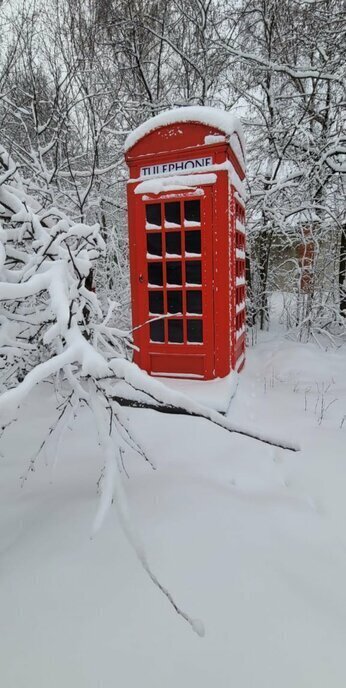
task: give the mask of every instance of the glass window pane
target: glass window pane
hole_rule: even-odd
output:
[[[147,250],[148,254],[157,256],[161,256],[162,254],[162,237],[161,233],[150,233],[148,234],[147,235]]]
[[[154,342],[164,342],[164,321],[162,320],[157,320],[150,323],[150,340]]]
[[[167,275],[167,284],[174,285],[182,285],[182,270],[181,263],[177,261],[170,261],[166,263]]]
[[[167,291],[168,312],[173,314],[174,313],[182,313],[182,292],[180,291],[169,291],[168,293]]]
[[[202,314],[202,291],[191,291],[187,290],[187,312],[191,314]]]
[[[183,343],[183,324],[182,320],[168,320],[168,341],[170,342]]]
[[[163,314],[164,312],[164,307],[163,292],[161,291],[151,291],[153,292],[149,292],[149,312],[152,314]]]
[[[181,232],[166,232],[166,254],[175,255],[181,255]]]
[[[173,223],[177,225],[181,225],[180,208],[180,203],[178,202],[169,202],[165,203],[165,221],[169,223]]]
[[[187,341],[192,343],[193,342],[203,342],[203,324],[202,320],[187,320]]]
[[[163,284],[163,276],[162,263],[149,263],[148,266],[148,280],[149,284],[153,285],[162,286]]]
[[[190,201],[185,201],[184,206],[184,214],[185,220],[190,221],[197,223],[200,223],[200,200],[188,200]]]
[[[185,252],[200,255],[201,253],[201,233],[198,229],[194,231],[185,231]]]
[[[192,284],[201,285],[201,261],[186,261],[186,284]]]
[[[158,204],[150,204],[146,205],[146,218],[147,224],[161,227],[161,206],[158,202]]]

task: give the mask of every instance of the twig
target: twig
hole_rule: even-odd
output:
[[[146,409],[156,411],[160,413],[189,416],[194,417],[203,418],[231,433],[235,433],[261,442],[270,445],[296,452],[301,449],[297,446],[284,442],[277,441],[257,435],[252,432],[232,427],[225,418],[224,423],[208,416],[207,411],[205,414],[201,412],[190,411],[182,407],[165,404],[154,404],[118,396],[112,396],[109,397],[121,406],[133,408]]]

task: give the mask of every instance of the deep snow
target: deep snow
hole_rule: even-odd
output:
[[[231,688],[343,688],[346,684],[345,636],[346,630],[346,572],[345,495],[346,473],[346,347],[325,352],[313,345],[291,342],[278,335],[266,334],[248,354],[247,363],[231,405],[230,418],[235,422],[283,435],[301,443],[302,451],[296,455],[232,435],[204,420],[165,416],[142,410],[129,410],[136,433],[158,467],[155,472],[130,450],[124,459],[124,480],[133,516],[152,569],[188,614],[203,621],[207,633],[201,640],[175,612],[145,574],[121,531],[113,506],[97,536],[89,538],[98,503],[96,485],[103,464],[89,412],[84,411],[63,440],[58,465],[53,469],[49,456],[40,459],[21,487],[32,454],[50,420],[55,401],[54,388],[46,383],[29,396],[19,422],[8,430],[0,447],[0,610],[0,685],[4,688],[131,688],[140,684],[144,688]]]

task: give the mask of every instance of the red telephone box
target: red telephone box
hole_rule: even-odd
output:
[[[134,360],[140,367],[153,375],[207,379],[226,376],[232,369],[241,370],[245,360],[245,262],[244,147],[240,122],[229,113],[207,107],[185,107],[165,112],[147,121],[128,136],[125,147],[130,176],[128,183],[128,212],[132,306],[135,351]]]

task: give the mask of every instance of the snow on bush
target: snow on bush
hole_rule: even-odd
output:
[[[98,226],[73,222],[65,213],[54,207],[44,208],[25,192],[25,184],[18,173],[16,165],[5,150],[0,149],[0,351],[1,381],[0,412],[2,431],[18,417],[18,409],[33,387],[44,380],[52,380],[53,375],[59,384],[59,399],[56,418],[42,442],[38,454],[45,447],[54,456],[58,451],[61,437],[69,423],[76,415],[80,405],[85,404],[90,408],[97,429],[105,463],[103,474],[101,499],[93,530],[98,530],[114,497],[122,526],[140,561],[154,583],[165,595],[175,609],[200,636],[204,633],[202,623],[192,619],[178,607],[170,593],[157,579],[151,570],[131,524],[125,493],[122,485],[119,462],[121,445],[129,445],[151,463],[133,434],[126,411],[110,396],[115,379],[125,379],[133,387],[149,391],[145,374],[123,358],[122,340],[126,341],[129,335],[110,325],[114,303],[110,303],[104,318],[96,294],[89,290],[92,272],[105,247]],[[35,469],[36,456],[30,462],[29,471]]]

